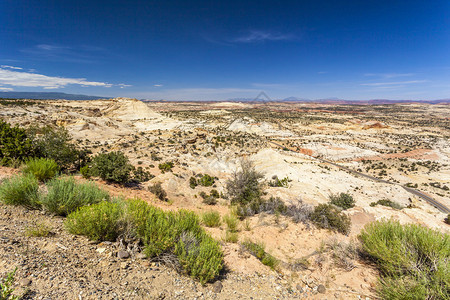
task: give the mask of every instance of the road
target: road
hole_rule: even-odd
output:
[[[379,182],[385,183],[387,184],[398,185],[405,189],[406,191],[419,197],[438,209],[440,211],[444,213],[449,214],[450,213],[450,209],[443,204],[434,199],[420,191],[400,184],[386,180],[377,178],[373,176],[366,174],[362,173],[330,161],[310,155],[309,155],[293,150],[287,148],[282,145],[272,141],[267,141],[270,143],[282,149],[286,149],[291,152],[303,154],[320,161],[326,163],[333,165],[339,168],[350,172],[357,175]]]

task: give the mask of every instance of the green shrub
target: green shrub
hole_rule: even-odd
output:
[[[364,253],[374,262],[381,272],[382,276],[378,290],[379,295],[384,299],[449,299],[450,283],[450,269],[448,264],[450,257],[450,236],[415,224],[402,225],[398,222],[384,220],[371,223],[364,228],[359,237]]]
[[[59,168],[57,164],[54,160],[50,159],[42,158],[34,158],[27,161],[23,167],[22,172],[26,174],[32,174],[38,180],[42,182],[49,180],[56,176],[59,170]]]
[[[34,149],[32,144],[32,140],[28,136],[25,130],[18,127],[13,127],[8,123],[0,120],[0,165],[4,165],[8,166],[12,165],[16,161],[23,161],[29,157],[34,156]]]
[[[122,225],[121,227],[122,208],[120,202],[110,202],[105,201],[88,206],[84,206],[69,214],[65,222],[65,226],[68,231],[73,234],[86,236],[90,239],[96,241],[115,241],[121,233]]]
[[[167,195],[166,191],[162,188],[162,186],[161,182],[157,182],[155,183],[149,187],[149,191],[156,195],[159,200],[163,201],[167,201]]]
[[[271,181],[268,182],[268,185],[272,187],[281,187],[288,188],[289,186],[289,182],[293,181],[288,177],[286,177],[280,180],[277,175],[273,176]]]
[[[198,181],[198,184],[202,186],[207,187],[211,186],[215,183],[215,179],[209,175],[208,174],[204,174]]]
[[[39,185],[37,179],[33,175],[29,174],[27,175],[18,175],[8,179],[4,180],[0,185],[0,199],[4,204],[11,205],[17,205],[24,206],[30,208],[40,208],[39,195]]]
[[[80,168],[80,172],[83,178],[88,179],[90,179],[92,175],[92,173],[91,168],[87,165],[84,166]]]
[[[221,218],[219,213],[215,211],[211,211],[209,212],[205,212],[202,216],[202,220],[206,227],[219,227],[221,224]]]
[[[256,214],[264,212],[271,214],[281,214],[286,215],[288,211],[287,210],[288,208],[282,200],[278,197],[270,197],[268,200],[260,198],[252,201],[246,204],[241,204],[236,207],[236,212],[238,216],[242,219],[248,216],[252,216]]]
[[[145,171],[140,165],[139,167],[134,169],[133,172],[133,180],[139,183],[148,181],[156,176],[153,175],[149,173],[151,172]]]
[[[36,158],[37,157],[42,157],[54,160],[64,171],[72,168],[78,170],[83,166],[86,165],[89,160],[88,155],[91,151],[79,150],[71,141],[72,139],[67,130],[62,127],[54,128],[47,126],[41,128],[35,127],[29,128],[27,132],[32,140]]]
[[[172,169],[174,165],[173,162],[165,162],[158,165],[159,169],[163,172],[162,173],[169,171],[171,171],[171,169]]]
[[[212,190],[209,196],[208,194],[207,194],[203,191],[198,194],[202,197],[204,203],[208,205],[213,205],[217,204],[218,193],[216,190]],[[216,192],[213,192],[214,191]]]
[[[93,158],[92,162],[91,173],[94,176],[98,176],[104,180],[108,182],[113,183],[125,184],[130,182],[132,178],[131,173],[135,168],[130,164],[128,159],[123,152],[117,151],[118,152],[103,153],[99,154]]]
[[[344,210],[346,210],[355,206],[355,201],[351,195],[347,193],[340,193],[338,194],[331,194],[329,197],[330,203],[343,209]]]
[[[373,207],[377,205],[380,205],[390,207],[395,209],[399,209],[400,210],[404,208],[402,205],[396,202],[386,199],[382,199],[375,202],[370,203],[370,206]]]
[[[253,165],[250,161],[241,161],[241,170],[234,173],[232,179],[226,182],[226,188],[232,204],[245,205],[252,202],[257,201],[261,198],[262,192],[262,183],[259,181],[264,177],[263,174],[256,171]]]
[[[341,212],[336,207],[331,204],[320,204],[316,206],[310,216],[312,222],[318,226],[319,228],[323,228],[335,230],[343,234],[347,235],[350,231],[351,226],[351,222],[350,218]]]
[[[55,214],[65,216],[76,210],[78,208],[85,205],[95,204],[103,200],[109,200],[110,198],[109,193],[96,186],[94,182],[84,183],[76,183],[74,177],[63,177],[54,179],[48,182],[48,192],[46,196],[42,197],[41,201],[43,206],[49,211]]]
[[[176,244],[174,252],[177,256],[182,267],[191,276],[199,279],[202,284],[212,280],[218,276],[220,271],[223,267],[223,255],[219,243],[205,233],[203,232],[197,236],[191,232],[184,232],[181,236],[178,243]]]
[[[16,267],[13,271],[7,274],[6,278],[0,279],[0,300],[17,300],[20,298],[17,296],[13,295],[14,289],[12,286],[14,283],[14,277],[17,270],[17,268]]]
[[[190,188],[195,189],[196,186],[198,185],[197,180],[195,177],[190,177],[189,182]]]
[[[275,268],[279,265],[279,261],[273,256],[265,251],[265,247],[264,244],[260,243],[255,243],[248,240],[242,243],[243,248],[250,252],[253,255],[260,260],[263,264],[268,266],[272,269],[277,269]]]

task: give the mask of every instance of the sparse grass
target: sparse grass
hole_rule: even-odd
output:
[[[25,235],[27,236],[38,237],[46,237],[51,233],[52,227],[49,225],[45,223],[41,222],[34,222],[34,223],[27,227],[26,227],[25,231]]]
[[[251,231],[251,223],[249,219],[246,219],[243,223],[243,227],[245,231]]]
[[[73,234],[86,236],[90,239],[96,241],[115,241],[121,232],[121,226],[120,222],[123,209],[119,202],[113,203],[104,201],[99,203],[82,207],[75,211],[69,214],[65,222],[65,226],[68,231]]]
[[[0,300],[18,300],[20,296],[13,295],[14,290],[13,286],[14,282],[14,277],[17,270],[17,268],[16,268],[11,272],[9,272],[5,278],[0,279]]]
[[[343,209],[344,210],[346,210],[355,206],[355,201],[351,195],[347,193],[340,193],[338,194],[331,194],[329,197],[330,203]]]
[[[159,164],[158,167],[161,171],[163,173],[168,172],[166,171],[171,171],[174,165],[173,162],[166,162]]]
[[[109,193],[96,186],[94,182],[84,183],[76,183],[74,177],[60,177],[52,180],[48,182],[48,192],[46,196],[41,197],[41,201],[44,208],[45,208],[50,212],[59,215],[66,216],[81,206],[93,204],[110,199]]]
[[[56,176],[59,170],[57,163],[53,159],[41,158],[34,158],[27,161],[21,171],[25,174],[32,174],[38,181],[44,182]]]
[[[249,240],[245,240],[247,241],[242,242],[242,247],[248,251],[257,258],[265,265],[269,266],[271,269],[275,270],[279,264],[279,260],[277,259],[273,256],[265,251],[265,245],[262,243],[256,243]]]
[[[330,204],[320,204],[315,207],[310,217],[313,223],[320,228],[335,230],[345,235],[349,234],[351,227],[351,221],[349,217],[338,210],[334,205]]]
[[[215,211],[211,211],[209,212],[205,212],[202,216],[202,220],[206,227],[219,227],[221,224],[221,218],[219,213]]]
[[[382,199],[375,202],[370,203],[370,206],[373,207],[379,205],[385,206],[400,210],[404,208],[402,205],[396,202],[386,199]]]
[[[33,175],[29,174],[27,175],[17,175],[13,177],[7,179],[3,181],[0,185],[0,200],[5,204],[9,205],[24,206],[28,208],[35,209],[40,208],[39,195],[39,185],[37,179]]]
[[[415,224],[402,225],[398,222],[384,220],[371,223],[364,228],[359,237],[362,243],[363,251],[378,267],[382,275],[378,289],[379,296],[384,299],[449,299],[450,283],[450,270],[449,266],[450,252],[450,236]]]
[[[238,228],[239,221],[237,217],[233,214],[230,213],[230,214],[223,216],[223,220],[225,223],[227,227],[227,231],[228,230],[231,232],[237,232]]]
[[[230,231],[232,230],[227,229],[223,238],[224,243],[225,242],[232,243],[237,243],[239,239],[239,235],[238,232]]]

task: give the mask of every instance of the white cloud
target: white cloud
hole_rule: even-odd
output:
[[[410,81],[389,82],[384,82],[368,83],[360,84],[363,86],[386,86],[397,85],[414,84],[427,82],[427,80],[412,80]]]
[[[0,91],[4,91],[5,92],[9,91],[13,91],[13,88],[10,88],[0,87]]]
[[[251,30],[246,34],[232,40],[233,42],[242,43],[253,43],[257,42],[274,41],[281,41],[292,40],[296,38],[296,36],[291,34],[284,34],[265,31],[253,30]]]
[[[114,85],[108,83],[102,82],[88,81],[84,78],[69,78],[48,76],[40,74],[24,72],[14,71],[0,68],[0,84],[13,86],[28,87],[41,87],[45,89],[51,89],[62,88],[72,84],[79,85],[86,87],[90,86],[101,87],[110,87]]]
[[[162,87],[164,85],[160,84],[154,84],[154,87]]]
[[[130,87],[133,85],[125,84],[122,83],[117,85],[118,86],[121,88]]]
[[[7,65],[1,65],[0,67],[3,68],[7,68],[11,69],[22,70],[22,68],[20,67],[11,66]]]

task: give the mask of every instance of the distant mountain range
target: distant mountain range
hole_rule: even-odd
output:
[[[294,97],[290,97],[282,99],[273,99],[274,102],[302,102],[313,103],[336,104],[382,104],[405,103],[420,103],[437,104],[441,103],[448,104],[450,103],[450,99],[424,100],[398,100],[382,99],[360,100],[349,100],[341,99],[334,97],[322,99],[313,99]],[[253,102],[267,102],[267,100],[265,99],[243,98],[232,98],[225,101]]]
[[[108,99],[111,97],[102,97],[85,95],[77,94],[70,94],[58,92],[0,92],[0,98],[18,99],[22,99],[53,100],[57,99],[74,100],[91,100],[104,99]]]

